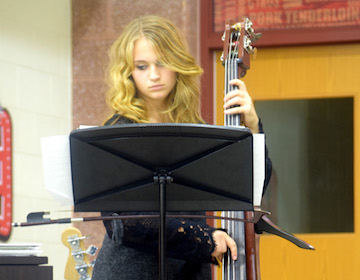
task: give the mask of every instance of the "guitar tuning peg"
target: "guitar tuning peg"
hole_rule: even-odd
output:
[[[98,249],[96,246],[92,245],[90,245],[85,252],[87,254],[93,256],[95,255]]]
[[[76,235],[73,236],[69,236],[67,240],[70,245],[72,249],[76,249],[80,247],[80,241],[86,238],[82,236],[83,237],[79,237]]]
[[[77,266],[76,269],[79,275],[79,279],[82,280],[91,280],[90,276],[88,274],[88,267],[92,266],[88,264],[84,264],[86,265]]]
[[[223,51],[220,57],[220,61],[222,61],[223,63],[224,59],[224,54]]]

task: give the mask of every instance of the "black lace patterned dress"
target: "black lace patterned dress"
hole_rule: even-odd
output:
[[[97,258],[93,273],[93,280],[133,279],[135,280],[140,279],[155,280],[159,279],[158,251],[159,229],[159,219],[130,219],[106,221],[104,223],[107,233],[104,238],[103,244]],[[216,229],[207,225],[205,219],[190,219],[174,218],[167,220],[166,230],[167,252],[167,279],[170,280],[184,279],[189,280],[207,280],[211,279],[211,269],[210,264],[215,262],[211,255],[215,248],[215,244],[213,239],[212,234]],[[130,123],[129,119],[115,115],[108,123],[113,124]],[[118,213],[101,213],[104,215],[112,215],[145,214],[142,212],[122,212]],[[270,176],[271,170],[271,162],[267,157],[267,180]],[[202,212],[191,212],[192,214],[206,214]],[[191,214],[184,212],[178,214]],[[156,214],[147,212],[147,214]]]

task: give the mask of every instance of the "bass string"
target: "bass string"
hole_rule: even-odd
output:
[[[246,269],[245,240],[245,229],[243,223],[238,223],[228,220],[222,220],[222,227],[227,229],[230,236],[236,241],[238,248],[238,257],[237,261],[232,261],[230,252],[224,255],[222,270],[222,280],[246,280]],[[237,88],[237,87],[228,83],[232,80],[238,78],[238,63],[237,61],[238,45],[233,43],[238,41],[239,34],[234,34],[235,38],[233,42],[233,34],[230,34],[230,39],[228,53],[228,57],[225,61],[225,89],[224,93],[225,95],[231,91]],[[225,126],[241,126],[241,119],[239,114],[230,114],[232,115],[224,114],[224,122]],[[244,212],[240,211],[223,211],[221,215],[224,217],[244,217]]]

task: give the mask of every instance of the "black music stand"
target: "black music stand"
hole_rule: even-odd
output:
[[[165,239],[166,211],[225,211],[232,210],[253,211],[253,172],[252,133],[246,128],[230,127],[196,124],[125,124],[72,131],[70,135],[70,141],[71,161],[75,212],[94,211],[160,211],[159,274],[161,279],[166,279],[166,244]]]

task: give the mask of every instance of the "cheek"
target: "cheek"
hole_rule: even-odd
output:
[[[133,79],[134,83],[137,88],[141,87],[142,82],[143,78],[142,79],[141,73],[140,73],[137,71],[133,71],[132,74]]]
[[[177,78],[177,74],[174,72],[170,72],[168,76],[168,78],[174,88],[175,84],[176,85]]]

